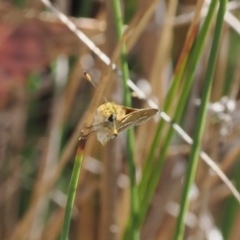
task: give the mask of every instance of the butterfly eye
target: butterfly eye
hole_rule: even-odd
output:
[[[113,122],[116,118],[116,115],[115,114],[111,114],[108,119],[109,122]]]

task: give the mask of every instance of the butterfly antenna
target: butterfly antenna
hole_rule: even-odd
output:
[[[86,72],[84,72],[84,75],[86,78],[92,85],[97,91],[98,89],[98,88],[94,82],[92,80],[91,76]],[[107,103],[108,102],[105,96],[103,95],[100,96],[104,99],[104,101]]]

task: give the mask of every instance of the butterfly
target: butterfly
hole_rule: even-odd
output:
[[[91,133],[96,132],[97,138],[100,143],[104,145],[111,139],[115,138],[118,134],[128,129],[139,125],[147,121],[152,118],[160,110],[152,108],[142,109],[131,108],[119,105],[113,102],[108,102],[104,96],[105,103],[104,103],[98,107],[94,116],[92,124],[89,128],[90,132],[85,136],[80,137],[88,137]],[[91,82],[93,86],[97,89],[90,76],[88,73],[84,72],[85,77]]]

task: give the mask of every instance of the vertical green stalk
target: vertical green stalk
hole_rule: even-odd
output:
[[[226,205],[225,212],[222,217],[223,220],[221,230],[222,230],[223,238],[225,240],[230,240],[231,236],[231,232],[237,220],[236,219],[237,215],[239,211],[239,204],[233,196],[230,196],[227,201]],[[238,159],[235,166],[234,167],[234,181],[238,190],[239,192],[240,190],[240,173],[239,175],[240,169],[240,160],[238,157]]]
[[[175,123],[179,123],[180,120],[185,107],[186,102],[194,79],[197,64],[202,54],[204,45],[209,31],[214,14],[218,1],[219,0],[213,0],[210,5],[208,13],[196,40],[191,51],[187,64],[187,67],[183,89],[183,90],[179,98],[178,106],[176,107],[176,111],[174,115],[173,120]],[[161,148],[160,154],[156,162],[156,163],[152,169],[151,174],[144,172],[144,173],[149,175],[149,180],[148,178],[142,179],[146,181],[144,182],[142,181],[140,185],[141,206],[141,210],[139,220],[139,224],[142,224],[145,218],[147,211],[156,188],[159,180],[163,164],[167,154],[168,148],[171,142],[174,133],[174,129],[170,128],[165,139]],[[162,127],[160,126],[163,124],[161,119],[154,140],[158,139],[157,140],[159,145],[160,139],[157,135],[160,135]],[[156,152],[156,148],[151,150],[148,156],[147,161],[154,161],[154,153]],[[158,146],[155,143],[154,146]],[[172,96],[172,93],[169,95]],[[165,104],[168,106],[168,103]]]
[[[138,221],[139,207],[138,198],[138,194],[135,176],[136,176],[136,171],[134,161],[134,133],[133,129],[129,129],[127,133],[127,154],[128,164],[130,179],[130,186],[131,202],[130,219],[125,236],[129,239],[135,240],[139,239],[139,232],[137,223]],[[128,64],[126,60],[126,48],[124,44],[121,51],[121,66],[123,82],[124,90],[124,105],[131,108],[131,95],[128,87],[127,82],[129,78],[129,73]],[[113,4],[115,21],[117,36],[118,41],[120,41],[122,36],[123,30],[123,23],[121,11],[121,5],[119,0],[113,0]]]
[[[203,90],[200,107],[197,119],[196,127],[193,140],[194,140],[193,145],[191,149],[189,160],[189,164],[187,169],[185,183],[184,181],[183,194],[181,199],[180,212],[178,218],[175,232],[174,237],[175,240],[179,240],[183,239],[184,231],[184,222],[189,203],[189,194],[194,180],[200,151],[201,143],[205,122],[206,121],[207,107],[209,101],[212,85],[213,79],[216,63],[220,41],[221,34],[224,20],[224,16],[227,4],[227,0],[221,0],[219,8],[218,13],[212,46],[210,54],[204,83]]]
[[[72,211],[74,203],[77,187],[80,173],[83,156],[83,149],[79,146],[77,150],[76,156],[75,159],[74,166],[72,174],[70,183],[68,196],[67,200],[67,204],[66,206],[64,219],[63,226],[61,234],[61,240],[68,240],[68,238],[70,226]]]

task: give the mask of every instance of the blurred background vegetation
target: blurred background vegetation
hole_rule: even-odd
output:
[[[68,189],[73,167],[78,138],[95,91],[83,76],[83,71],[88,71],[97,86],[106,69],[106,65],[99,54],[94,53],[59,19],[59,15],[45,6],[41,0],[0,0],[0,239],[7,240],[48,240],[59,239],[63,221]],[[167,112],[190,136],[194,135],[205,80],[216,22],[218,0],[210,3],[216,2],[212,13],[207,16],[209,1],[175,0],[160,1],[152,0],[121,0],[122,8],[123,22],[128,32],[126,36],[126,52],[130,78],[145,95],[145,100],[137,90],[132,91],[132,106],[136,108],[147,108],[153,101],[160,109],[164,108]],[[173,239],[179,210],[183,184],[192,148],[180,136],[170,132],[173,127],[157,117],[135,129],[135,137],[133,149],[138,193],[137,228],[143,240],[165,240]],[[131,213],[131,184],[129,184],[129,175],[126,133],[122,133],[103,147],[93,135],[87,142],[72,216],[69,240],[96,240],[133,239],[127,235],[126,227]],[[240,80],[240,1],[228,1],[222,32],[213,80],[205,127],[200,143],[201,147],[218,165],[239,190],[240,182],[239,100]],[[199,160],[194,180],[189,197],[190,201],[186,217],[184,239],[200,240],[205,239],[216,240],[225,239],[238,240],[240,235],[240,211],[239,204],[230,191],[208,165]],[[113,4],[112,0],[54,0],[53,3],[59,11],[69,16],[72,22],[104,53],[110,58],[114,51],[118,41]],[[120,71],[112,71],[104,93],[107,99],[121,105],[124,101],[124,89]],[[202,31],[204,24],[208,25],[207,31]],[[120,70],[120,59],[116,63]]]

